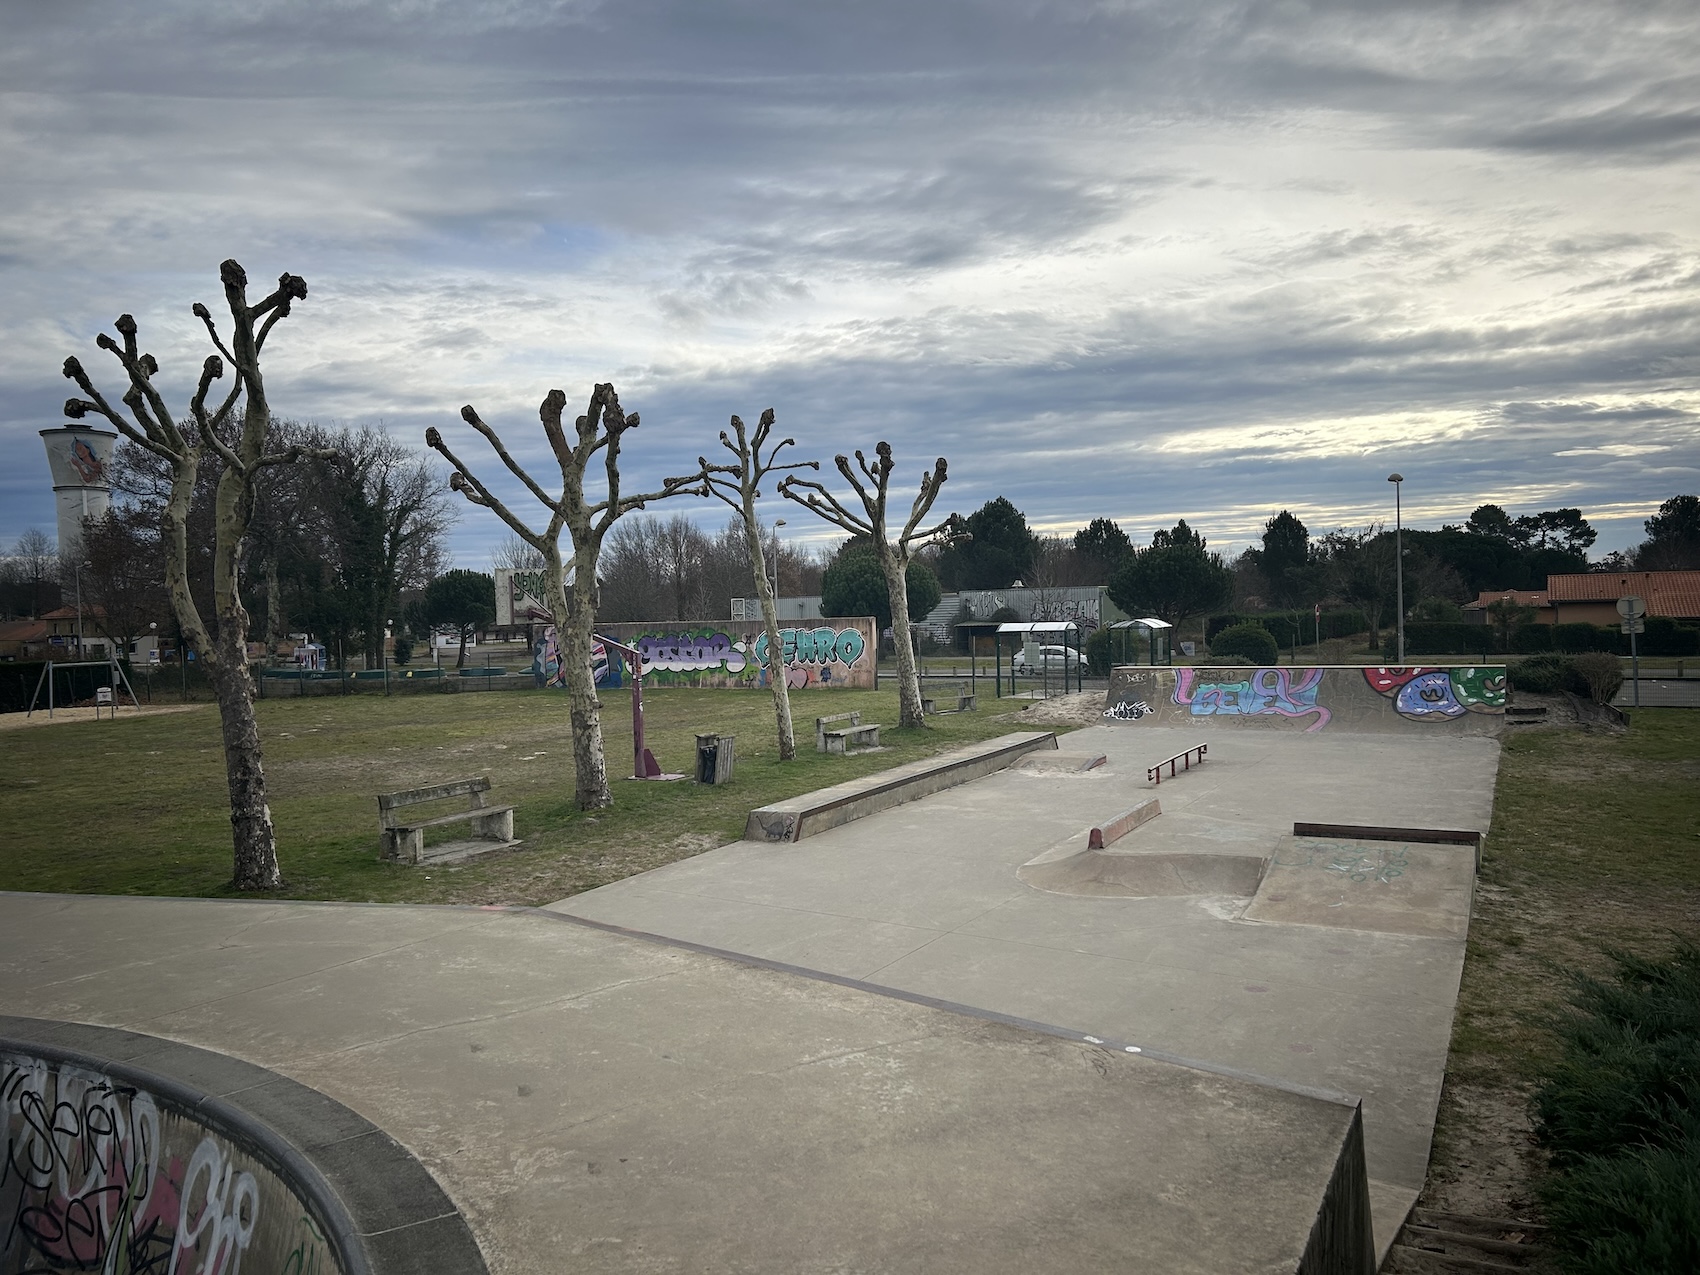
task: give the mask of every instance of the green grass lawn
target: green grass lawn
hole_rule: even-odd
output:
[[[1509,1218],[1530,1207],[1540,1156],[1528,1141],[1527,1099],[1539,1069],[1554,1056],[1558,1042],[1547,1025],[1565,1002],[1568,969],[1605,972],[1608,947],[1654,956],[1670,952],[1675,934],[1700,935],[1700,712],[1684,709],[1632,709],[1627,733],[1538,730],[1506,738],[1497,785],[1495,811],[1477,892],[1426,1201],[1427,1205]]]
[[[695,732],[736,734],[736,774],[728,786],[630,781],[632,746],[629,693],[605,694],[603,724],[615,805],[594,815],[577,811],[565,696],[537,691],[267,698],[257,705],[286,897],[375,901],[539,904],[631,875],[741,836],[749,809],[977,740],[1028,728],[986,695],[980,711],[932,718],[924,730],[882,731],[882,750],[849,757],[815,753],[814,717],[856,710],[890,728],[898,718],[896,691],[805,691],[792,695],[800,755],[789,765],[778,762],[771,700],[764,691],[665,689],[645,693],[647,742],[665,770],[695,773]],[[228,894],[232,858],[218,712],[210,705],[178,714],[0,730],[0,889],[199,896]],[[524,848],[457,865],[402,867],[379,861],[376,794],[474,775],[491,776],[495,803],[516,805],[516,833]]]

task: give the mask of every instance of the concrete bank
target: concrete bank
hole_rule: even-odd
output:
[[[121,1028],[259,1065],[319,1092],[382,1128],[432,1172],[497,1272],[619,1271],[973,1273],[1084,1269],[1368,1275],[1369,1237],[1360,1116],[1354,1101],[1147,1058],[1114,1041],[1023,1024],[617,933],[539,911],[0,894],[0,1013]]]
[[[1058,746],[1055,732],[1017,732],[970,745],[753,810],[748,817],[745,840],[767,842],[793,842],[1002,770],[1037,750],[1055,750]]]

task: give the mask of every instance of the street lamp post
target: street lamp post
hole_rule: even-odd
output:
[[[1403,572],[1401,487],[1403,479],[1401,474],[1396,472],[1388,476],[1388,482],[1395,484],[1396,510],[1396,569],[1397,591],[1397,658],[1399,665],[1403,666],[1406,658],[1405,645],[1405,613],[1403,587]]]

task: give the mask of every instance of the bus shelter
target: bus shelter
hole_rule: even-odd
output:
[[[1009,640],[1010,660],[1008,672],[1010,693],[1015,695],[1017,686],[1016,651],[1030,649],[1029,668],[1043,678],[1040,684],[1045,697],[1051,693],[1054,676],[1061,678],[1061,693],[1068,693],[1071,672],[1075,681],[1075,689],[1084,690],[1084,653],[1080,627],[1075,621],[1029,621],[998,624],[995,632],[994,667],[996,671],[996,695],[1001,698],[1004,663],[1003,654],[1005,643]],[[1045,658],[1053,654],[1047,647],[1062,649],[1059,659]]]
[[[1172,636],[1174,626],[1154,616],[1118,622],[1109,626],[1111,634],[1110,647],[1113,664],[1136,665],[1168,665],[1173,663]]]

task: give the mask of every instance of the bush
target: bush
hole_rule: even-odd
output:
[[[411,639],[399,636],[394,639],[393,648],[393,660],[396,665],[403,666],[409,664],[413,651],[413,644]]]
[[[1508,681],[1511,690],[1535,694],[1556,694],[1567,691],[1582,696],[1590,696],[1591,692],[1587,680],[1575,667],[1575,657],[1559,654],[1541,654],[1511,663],[1508,667]]]
[[[1531,654],[1554,650],[1553,626],[1535,623],[1517,626],[1511,631],[1509,645],[1512,653]]]
[[[1311,610],[1296,610],[1253,614],[1227,613],[1210,616],[1206,625],[1206,641],[1213,645],[1215,636],[1224,629],[1245,623],[1258,624],[1270,632],[1281,649],[1291,649],[1296,635],[1300,646],[1312,642],[1316,636],[1316,619]],[[1358,609],[1324,610],[1321,616],[1321,636],[1323,640],[1349,637],[1366,631],[1369,627],[1364,613]]]
[[[1571,1015],[1554,1024],[1562,1046],[1558,1060],[1546,1068],[1532,1102],[1537,1136],[1552,1152],[1554,1171],[1540,1188],[1555,1243],[1570,1270],[1590,1272],[1673,1272],[1700,1269],[1700,946],[1680,940],[1672,956],[1660,962],[1617,953],[1611,977],[1572,976]]]
[[[1589,689],[1589,695],[1596,704],[1608,704],[1621,688],[1624,680],[1621,664],[1617,656],[1595,651],[1573,656],[1572,664],[1577,673],[1583,678]]]
[[[1667,617],[1647,617],[1645,624],[1645,633],[1638,638],[1638,649],[1640,654],[1677,657],[1700,655],[1700,628],[1680,623]],[[1623,654],[1628,654],[1628,638],[1614,633],[1620,644],[1611,648]]]
[[[1242,656],[1258,665],[1274,665],[1278,658],[1278,648],[1274,637],[1259,624],[1247,621],[1222,629],[1210,642],[1210,651],[1213,659],[1223,656]]]
[[[1406,657],[1425,655],[1469,655],[1485,658],[1494,651],[1497,638],[1492,629],[1485,625],[1465,623],[1409,623],[1405,625]],[[1397,630],[1388,629],[1384,642],[1384,659],[1393,660],[1397,658]]]

